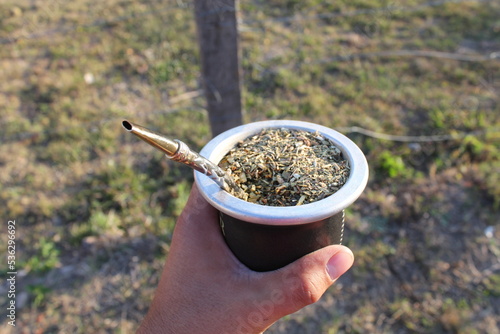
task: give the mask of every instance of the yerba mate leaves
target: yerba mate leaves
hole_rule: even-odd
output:
[[[259,204],[273,206],[292,206],[305,204],[320,200],[334,193],[342,187],[348,179],[350,168],[342,153],[331,141],[320,134],[285,128],[276,129],[270,128],[250,137],[239,143],[236,147],[229,151],[219,164],[224,169],[232,176],[240,187],[248,196],[247,201]]]

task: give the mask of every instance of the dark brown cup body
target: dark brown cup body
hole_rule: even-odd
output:
[[[297,225],[266,225],[246,222],[220,212],[220,223],[223,235],[229,247],[235,256],[247,267],[255,271],[268,271],[281,268],[307,254],[329,245],[342,243],[344,224],[344,211],[320,221]]]

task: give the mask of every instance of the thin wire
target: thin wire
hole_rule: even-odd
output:
[[[476,136],[483,135],[487,133],[500,133],[500,128],[485,129],[468,132],[462,132],[454,134],[432,135],[413,136],[399,135],[394,135],[372,131],[361,127],[354,126],[352,127],[339,127],[334,129],[338,131],[344,133],[358,133],[372,138],[389,141],[398,142],[407,142],[411,143],[424,142],[440,142],[452,140],[458,140],[463,139],[469,136]]]

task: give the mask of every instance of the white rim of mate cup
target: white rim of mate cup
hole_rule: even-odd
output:
[[[218,164],[228,151],[235,147],[239,142],[257,133],[266,128],[285,128],[302,130],[310,132],[318,132],[325,137],[331,140],[342,152],[344,158],[348,160],[350,168],[350,174],[345,184],[335,193],[321,200],[298,206],[274,207],[251,203],[237,198],[222,189],[212,180],[207,176],[199,172],[194,173],[195,181],[203,197],[215,208],[228,215],[246,222],[270,225],[298,225],[322,220],[330,217],[340,212],[350,205],[360,196],[367,184],[369,172],[368,166],[365,156],[358,146],[347,137],[332,129],[312,123],[300,121],[286,120],[274,120],[250,123],[236,127],[220,134],[207,143],[200,153],[204,157]]]

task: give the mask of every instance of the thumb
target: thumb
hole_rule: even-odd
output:
[[[331,245],[306,255],[292,263],[278,270],[272,272],[273,277],[267,283],[271,282],[272,287],[268,286],[276,291],[282,291],[282,296],[280,305],[276,305],[276,312],[281,318],[319,300],[328,287],[330,286],[353,265],[354,256],[351,250],[345,246],[337,245]]]

